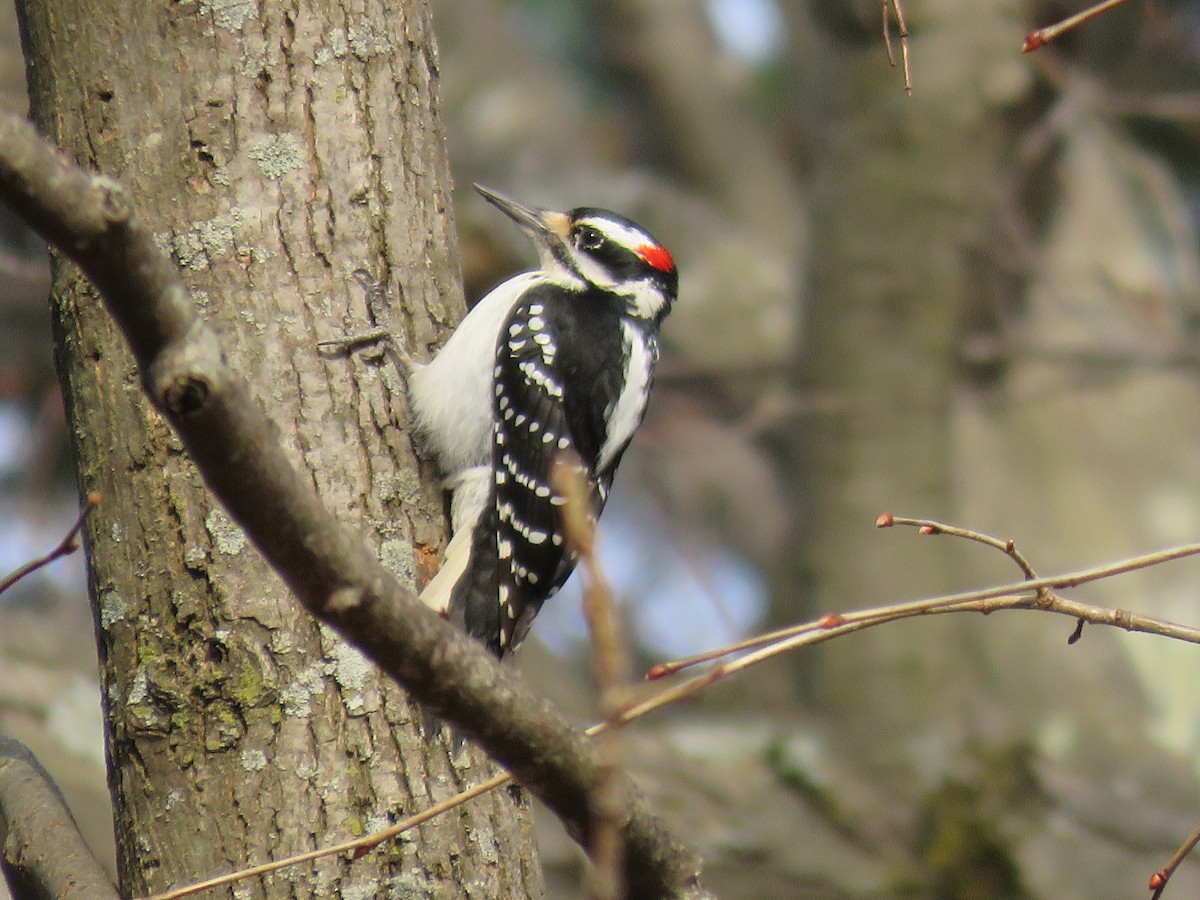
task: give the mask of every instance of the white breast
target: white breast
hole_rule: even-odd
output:
[[[408,391],[414,424],[434,454],[443,472],[449,479],[471,466],[490,465],[492,453],[492,378],[499,332],[521,295],[541,276],[537,273],[525,273],[502,283],[486,295],[467,315],[441,350],[429,364],[415,369],[408,377]]]

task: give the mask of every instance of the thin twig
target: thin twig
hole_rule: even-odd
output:
[[[974,611],[989,612],[993,609],[1027,607],[1041,590],[1055,591],[1152,566],[1200,553],[1200,542],[1171,548],[1084,570],[934,598],[844,613],[830,613],[818,620],[788,627],[685,659],[657,664],[647,673],[647,678],[659,678],[692,666],[746,650],[766,646],[771,656],[790,648],[788,641],[818,632],[836,636],[840,627],[853,625],[855,630],[865,622],[871,625],[894,619],[947,611]],[[1200,629],[1121,611],[1075,604],[1053,594],[1053,605],[1041,607],[1053,612],[1063,612],[1067,604],[1086,611],[1080,618],[1097,624],[1118,625],[1128,630],[1154,634],[1200,644]],[[984,608],[980,603],[1015,594],[1021,601]]]
[[[1027,53],[1038,49],[1070,30],[1103,13],[1125,2],[1125,0],[1105,0],[1079,13],[1068,17],[1050,26],[1034,30],[1027,35],[1024,41],[1022,50]]]
[[[890,622],[922,615],[968,612],[988,614],[999,610],[1032,609],[1069,616],[1087,622],[1200,643],[1200,629],[1169,623],[1117,609],[1098,607],[1072,601],[1049,591],[1043,600],[1027,591],[1047,587],[1054,579],[1041,579],[1042,584],[1032,583],[1007,586],[1022,593],[998,593],[999,588],[868,610],[842,615],[832,614],[818,621],[793,627],[791,636],[763,647],[629,707],[611,724],[621,724],[673,703],[696,696],[714,684],[753,666],[800,647],[812,645]],[[1118,564],[1104,573],[1075,580],[1080,573],[1070,576],[1068,586],[1131,571]],[[1132,568],[1142,568],[1179,557],[1160,557]],[[683,666],[672,663],[655,668],[677,671]],[[1193,545],[1185,555],[1200,554],[1200,545]]]
[[[1200,841],[1200,828],[1197,828],[1174,853],[1168,862],[1151,876],[1148,887],[1154,892],[1150,900],[1159,900],[1170,878],[1186,856],[1191,852]]]
[[[57,546],[48,553],[25,564],[0,581],[0,595],[24,578],[58,559],[73,553],[80,547],[79,535],[89,513],[101,503],[101,496],[99,492],[93,491],[86,496],[85,502],[74,524]]]
[[[564,528],[568,544],[580,557],[584,576],[583,607],[590,634],[590,663],[597,690],[601,719],[606,721],[615,716],[627,701],[631,663],[621,632],[610,587],[598,564],[595,553],[596,518],[593,511],[590,490],[583,466],[577,455],[572,458],[558,458],[554,465],[551,478],[554,488],[566,501],[562,508]],[[602,774],[593,791],[595,813],[592,862],[584,882],[589,900],[620,900],[625,845],[621,837],[619,796],[613,794],[613,786],[624,756],[620,738],[615,730],[596,740],[596,757]]]
[[[349,853],[355,860],[377,845],[397,836],[475,797],[485,793],[512,780],[511,773],[501,772],[489,779],[450,798],[383,830],[332,846],[319,849],[239,870],[182,887],[150,896],[144,900],[173,900],[249,878],[264,875],[286,867],[333,855]]]
[[[894,10],[900,38],[903,69],[904,84],[907,95],[912,96],[912,86],[908,47],[908,40],[909,36],[903,12],[902,0],[881,0],[882,22],[882,28],[885,48],[889,65],[894,68],[896,64],[891,37],[891,21],[889,15],[889,6]]]
[[[814,644],[869,627],[919,615],[964,612],[990,613],[1002,609],[1034,609],[1071,616],[1081,620],[1200,644],[1200,630],[1114,609],[1091,606],[1061,597],[1052,589],[1071,587],[1200,553],[1200,544],[1190,544],[1066,574],[943,597],[864,610],[854,613],[826,615],[821,619],[774,632],[687,659],[655,666],[647,677],[658,677],[742,650],[768,645],[761,654],[748,655],[732,664],[717,667],[645,699],[625,706],[610,718],[588,728],[584,733],[591,738],[626,724],[677,701],[694,696],[728,676],[798,646]],[[171,900],[329,855],[350,853],[356,856],[455,807],[512,780],[510,773],[502,772],[490,779],[388,828],[329,847],[248,868],[144,899]],[[1156,875],[1169,875],[1179,863],[1175,858]],[[1177,853],[1180,860],[1192,848],[1190,842]],[[1037,591],[1047,591],[1041,598]]]
[[[345,337],[318,342],[317,348],[332,355],[347,355],[354,351],[367,346],[377,345],[392,338],[391,332],[383,328],[376,328],[361,332],[356,332]]]
[[[371,273],[364,269],[356,269],[353,273],[354,279],[364,291],[368,315],[373,327],[365,331],[348,335],[341,338],[318,342],[318,350],[333,355],[347,355],[367,347],[373,347],[372,359],[387,354],[403,377],[414,369],[414,361],[400,345],[398,339],[396,305],[386,285],[379,283]]]
[[[891,24],[889,14],[889,6],[890,0],[881,0],[882,26],[885,48],[889,65],[894,68],[896,63],[891,40]]]
[[[1038,577],[1036,572],[1016,547],[1014,539],[1001,539],[976,531],[927,519],[897,517],[885,512],[876,519],[876,527],[909,526],[917,527],[923,535],[932,535],[943,534],[980,543],[1001,551],[1012,559],[1029,581]]]
[[[912,83],[909,53],[909,35],[903,11],[902,0],[891,0],[896,16],[900,38],[904,85],[907,95],[912,96]]]

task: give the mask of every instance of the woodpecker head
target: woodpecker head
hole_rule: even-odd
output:
[[[642,228],[623,216],[604,209],[585,207],[559,212],[526,206],[476,183],[475,189],[487,200],[519,224],[535,242],[543,271],[549,279],[571,290],[583,291],[592,286],[625,298],[629,314],[658,323],[668,312],[677,295],[678,273],[670,253]]]

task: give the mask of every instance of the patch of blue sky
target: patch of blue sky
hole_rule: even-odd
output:
[[[784,52],[786,43],[785,23],[777,0],[705,0],[706,10],[715,33],[728,52],[748,65],[761,65],[774,61]]]
[[[29,448],[33,443],[31,422],[27,413],[19,404],[0,401],[0,478],[16,476],[28,461]]]
[[[615,490],[602,518],[598,536],[599,561],[640,647],[664,658],[688,655],[728,643],[749,635],[762,618],[767,606],[767,588],[756,569],[713,537],[681,531],[665,523],[643,492]],[[533,632],[556,653],[573,656],[588,638],[581,606],[581,579],[577,573],[541,611]]]
[[[60,542],[77,515],[72,500],[49,501],[45,500],[31,501],[28,495],[18,490],[11,490],[0,496],[0,578],[50,551]],[[30,448],[34,443],[32,423],[27,412],[20,404],[0,401],[0,478],[19,488],[23,469],[28,465]],[[50,590],[61,595],[84,594],[85,588],[81,552],[59,560],[28,578],[20,587],[0,596],[0,605],[39,590]]]

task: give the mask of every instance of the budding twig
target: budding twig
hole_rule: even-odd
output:
[[[585,731],[590,738],[622,726],[675,702],[698,695],[712,685],[743,670],[785,652],[900,619],[923,615],[960,612],[990,612],[1006,609],[1035,609],[1070,616],[1082,622],[1113,626],[1200,644],[1200,629],[1125,611],[1088,605],[1062,597],[1055,591],[1200,554],[1200,542],[1171,548],[1096,567],[946,596],[843,613],[830,613],[816,620],[756,637],[694,657],[655,666],[647,676],[652,679],[744,650],[756,651],[666,689],[646,699],[625,704]],[[329,855],[347,853],[358,856],[444,812],[510,781],[513,776],[503,771],[484,782],[388,828],[340,844],[253,867],[150,897],[145,900],[171,900]],[[876,522],[879,527],[901,524],[940,528],[940,532],[982,542],[1013,556],[1012,543],[928,520],[900,518],[885,514]],[[1156,899],[1175,868],[1200,839],[1200,829],[1150,881]]]
[[[788,627],[689,658],[658,664],[647,673],[647,678],[656,678],[745,650],[764,648],[743,658],[732,672],[744,668],[743,661],[769,658],[798,646],[817,643],[842,634],[902,618],[947,612],[990,612],[1001,609],[1037,608],[1074,617],[1088,622],[1121,627],[1127,630],[1154,634],[1200,644],[1200,629],[1125,611],[1082,604],[1059,596],[1055,591],[1152,566],[1200,553],[1200,542],[1167,549],[1088,569],[923,600],[842,613],[830,613],[818,620]],[[885,514],[876,523],[883,528],[896,520]]]
[[[1027,53],[1039,49],[1064,33],[1121,4],[1126,0],[1105,0],[1088,9],[1064,19],[1052,25],[1030,32],[1025,38],[1022,50]]]
[[[1171,876],[1186,857],[1200,841],[1200,827],[1191,834],[1175,852],[1167,863],[1150,877],[1148,888],[1154,892],[1150,900],[1159,900]]]
[[[912,92],[912,84],[909,60],[908,30],[906,24],[901,0],[881,0],[882,22],[883,36],[889,65],[895,67],[896,63],[891,40],[891,20],[889,16],[889,7],[894,10],[900,38],[905,91],[911,96]]]
[[[1011,558],[1027,579],[1034,580],[1039,576],[1017,548],[1014,539],[1000,539],[984,533],[927,519],[923,519],[893,516],[889,513],[884,513],[876,521],[876,527],[907,526],[917,527],[923,535],[935,535],[942,534],[980,543],[1001,551]]]
[[[596,518],[593,512],[589,485],[581,462],[575,454],[566,459],[564,453],[554,464],[551,474],[552,486],[566,501],[562,508],[564,528],[569,546],[579,555],[585,579],[583,606],[590,633],[590,663],[597,690],[601,717],[606,721],[618,713],[626,701],[631,666],[628,653],[621,634],[611,590],[598,564],[595,553]],[[586,887],[589,900],[620,900],[624,849],[620,828],[620,810],[613,795],[613,777],[624,759],[618,734],[612,731],[596,741],[596,756],[602,776],[593,789],[595,809],[592,864],[588,871]]]
[[[90,511],[100,505],[101,497],[100,492],[90,492],[85,499],[85,503],[75,523],[56,547],[48,553],[25,564],[0,581],[0,595],[27,576],[60,558],[71,554],[80,548],[79,535]]]

